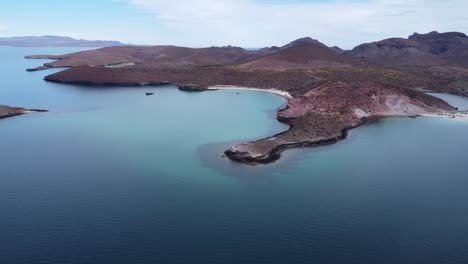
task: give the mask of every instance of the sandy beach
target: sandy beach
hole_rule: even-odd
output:
[[[252,91],[256,91],[272,93],[281,96],[286,99],[289,100],[293,98],[292,95],[288,92],[276,89],[263,89],[255,88],[243,87],[224,85],[215,85],[217,86],[212,86],[207,89],[212,90],[235,90]]]

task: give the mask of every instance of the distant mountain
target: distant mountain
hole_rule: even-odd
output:
[[[44,65],[48,67],[73,67],[83,65],[140,64],[152,65],[152,67],[222,66],[233,66],[243,69],[270,69],[277,70],[359,66],[373,64],[388,66],[430,66],[434,65],[461,66],[468,66],[468,37],[462,33],[452,32],[444,33],[432,32],[427,34],[414,34],[406,38],[392,38],[360,45],[350,51],[344,51],[337,47],[329,47],[315,39],[309,38],[302,38],[291,42],[281,47],[269,47],[257,50],[249,50],[233,46],[202,48],[188,48],[172,46],[130,46],[108,47],[96,50],[63,55],[59,58],[52,56],[47,58],[59,60]],[[86,42],[86,46],[110,44],[111,45],[123,45],[118,42]],[[63,41],[58,44],[64,46],[63,40],[72,40],[68,38],[59,38]],[[44,58],[44,56],[32,56],[31,58]],[[47,39],[52,37],[41,37]]]
[[[468,66],[468,37],[463,33],[455,32],[439,33],[434,31],[427,34],[421,34],[415,33],[407,38],[392,38],[370,43],[360,45],[346,54],[356,57],[362,58],[366,60],[377,64],[388,65],[428,66],[429,65],[457,65]]]
[[[331,49],[340,54],[344,53],[346,51],[337,46],[333,46],[332,48],[331,46]]]
[[[352,65],[356,63],[355,59],[349,56],[343,54],[335,48],[331,48],[322,43],[317,40],[308,37],[296,40],[282,47],[265,48],[259,51],[266,53],[266,55],[256,60],[244,64],[240,66],[241,68],[256,69],[300,69],[307,68],[328,67]]]
[[[25,36],[23,37],[14,37],[0,38],[0,46],[30,47],[99,47],[122,46],[126,44],[116,41],[100,41],[102,40],[93,41],[78,39],[74,39],[69,37],[53,36]]]
[[[288,44],[287,44],[280,48],[282,49],[286,49],[298,46],[310,46],[325,47],[329,48],[324,44],[315,39],[313,39],[309,37],[305,37],[293,41]]]

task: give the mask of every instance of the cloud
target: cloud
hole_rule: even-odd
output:
[[[131,4],[155,15],[154,33],[157,42],[184,45],[197,46],[233,44],[248,47],[260,47],[268,45],[281,45],[296,38],[307,36],[319,39],[329,45],[340,45],[345,48],[350,48],[360,43],[395,36],[406,36],[414,32],[428,32],[433,30],[444,31],[468,31],[468,14],[464,11],[468,9],[468,0],[458,0],[439,1],[431,0],[355,0],[315,1],[231,0],[180,0],[176,1],[158,0],[128,0]]]

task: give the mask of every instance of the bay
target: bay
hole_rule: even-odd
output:
[[[285,130],[287,126],[274,120],[276,109],[286,104],[283,98],[260,92],[217,91],[201,93],[180,92],[172,86],[148,87],[103,87],[64,85],[45,82],[41,78],[59,69],[28,73],[24,70],[46,62],[23,60],[24,55],[49,53],[60,54],[78,49],[11,48],[0,47],[3,60],[0,69],[4,77],[0,89],[0,104],[47,109],[52,112],[30,114],[0,121],[0,263],[468,263],[468,225],[468,167],[466,151],[468,147],[468,123],[439,118],[387,119],[352,130],[347,140],[331,146],[287,151],[279,162],[270,165],[252,166],[234,163],[222,157],[223,151],[232,143],[265,137]],[[154,96],[145,96],[146,92],[154,92]]]

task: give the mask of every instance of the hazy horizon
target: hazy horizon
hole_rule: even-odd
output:
[[[31,38],[48,37],[67,38],[71,38],[78,41],[101,42],[119,42],[124,45],[141,46],[155,46],[162,45],[164,44],[153,43],[147,44],[149,43],[141,43],[137,44],[130,42],[131,43],[122,42],[118,40],[110,39],[92,39],[74,38],[70,36],[45,35],[31,35],[29,36],[1,36],[0,38]],[[288,44],[296,40],[301,39],[299,38],[297,39],[293,39],[287,42],[280,45],[268,45],[260,47],[240,46],[236,46],[244,49],[251,50],[256,50],[269,47],[276,46],[280,47]],[[378,39],[368,42],[374,42],[392,38],[406,38],[410,36],[390,36],[383,39]],[[332,47],[336,47],[341,48],[344,50],[350,50],[356,47],[344,48],[338,45],[330,44],[326,46]],[[211,47],[207,45],[203,46],[190,46],[174,45],[176,46],[186,47],[193,48],[202,48]],[[230,44],[221,46],[211,45],[212,46],[219,47],[234,46]],[[423,34],[427,34],[431,32],[413,32],[416,33]],[[312,36],[305,36],[301,38],[311,38],[314,39]],[[438,32],[440,33],[455,32],[453,31],[448,31],[446,32]],[[317,40],[321,42],[320,39],[316,39]],[[361,43],[357,45],[364,44],[365,43]],[[174,44],[165,44],[168,45],[172,45]]]
[[[269,46],[280,46],[298,38],[311,37],[320,41],[329,46],[338,46],[344,49],[349,49],[363,43],[394,37],[406,37],[415,32],[426,33],[433,31],[445,32],[450,31],[468,32],[468,20],[464,13],[468,8],[468,2],[459,0],[441,2],[437,1],[412,0],[407,1],[373,0],[332,1],[328,0],[219,0],[183,1],[171,2],[159,0],[106,0],[60,1],[54,0],[34,1],[30,0],[20,1],[7,0],[2,2],[2,15],[0,19],[0,37],[49,35],[70,37],[89,40],[112,40],[128,43],[146,45],[172,45],[192,47],[219,46],[231,45],[249,48],[257,48]]]

